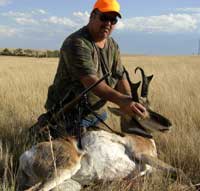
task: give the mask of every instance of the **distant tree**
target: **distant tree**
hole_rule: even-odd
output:
[[[58,50],[55,50],[54,53],[54,57],[59,57],[60,53]]]
[[[46,57],[46,52],[40,51],[38,51],[37,57],[41,58]]]
[[[2,55],[4,55],[8,56],[12,55],[12,52],[7,48],[6,48],[2,51]]]
[[[30,56],[28,57],[34,56],[33,53],[34,52],[30,49],[25,49],[24,52],[25,56]]]
[[[18,48],[14,50],[14,55],[17,56],[24,56],[23,50],[20,48]]]
[[[50,51],[52,50],[47,50],[47,56],[50,57],[59,57],[59,51],[58,50]]]
[[[48,50],[47,51],[47,57],[54,57],[52,55],[52,51]]]
[[[1,51],[0,50],[0,55],[5,55],[9,56],[7,55],[21,56],[36,57],[40,58],[45,57],[58,57],[60,56],[60,52],[57,50],[41,50],[27,49],[23,49],[19,48],[12,50],[12,51],[7,48],[6,48]]]

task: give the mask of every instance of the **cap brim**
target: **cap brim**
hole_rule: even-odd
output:
[[[112,12],[115,13],[121,20],[122,17],[120,13],[116,11],[106,9],[102,9],[96,8],[97,9],[101,12],[104,13],[108,12]]]
[[[121,20],[122,17],[120,13],[116,11],[103,11],[104,13],[107,12],[112,12],[116,14],[116,16],[118,16]]]
[[[120,13],[116,12],[118,17],[121,19],[122,17]]]
[[[116,16],[118,16],[121,20],[122,17],[120,13],[115,11],[104,11],[104,13],[108,12],[112,12],[116,14]]]

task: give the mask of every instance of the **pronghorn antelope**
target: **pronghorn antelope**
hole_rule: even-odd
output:
[[[96,130],[88,131],[84,133],[81,140],[82,150],[77,147],[77,141],[71,137],[67,137],[66,139],[59,139],[47,142],[40,143],[30,149],[21,155],[17,178],[18,186],[18,190],[39,190],[48,191],[62,186],[61,190],[81,190],[81,185],[85,185],[95,180],[112,180],[129,176],[134,177],[138,177],[146,174],[154,169],[158,169],[163,170],[168,173],[177,173],[177,169],[161,161],[157,157],[157,153],[156,146],[151,134],[152,131],[166,131],[170,129],[171,125],[170,121],[162,116],[152,111],[149,107],[149,102],[147,98],[149,81],[153,78],[151,77],[146,77],[142,69],[138,68],[142,73],[142,80],[143,78],[141,97],[136,93],[140,83],[136,84],[131,83],[130,79],[127,72],[127,78],[131,86],[133,99],[135,101],[141,102],[147,107],[148,115],[144,120],[137,117],[133,118],[122,116],[121,123],[124,136],[102,130]],[[120,114],[119,110],[113,109],[109,109],[113,112]]]

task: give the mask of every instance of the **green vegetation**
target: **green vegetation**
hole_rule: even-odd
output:
[[[59,51],[57,50],[40,50],[26,49],[16,48],[18,49],[13,49],[3,48],[5,49],[0,49],[0,55],[7,56],[17,56],[34,57],[40,57],[38,58],[47,57],[59,57]]]

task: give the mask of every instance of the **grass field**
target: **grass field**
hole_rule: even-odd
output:
[[[122,56],[122,61],[130,73],[133,81],[137,82],[140,78],[140,74],[134,74],[134,69],[138,66],[142,67],[148,74],[154,74],[154,78],[150,86],[149,99],[154,110],[163,114],[169,118],[173,124],[173,128],[171,132],[166,134],[154,134],[158,149],[159,158],[183,170],[190,178],[195,185],[200,183],[200,114],[200,57],[196,56],[175,56],[171,57],[151,56]],[[14,190],[15,179],[19,155],[27,148],[26,141],[26,134],[23,132],[34,123],[39,115],[44,112],[44,106],[48,87],[51,83],[55,74],[58,60],[55,58],[37,58],[15,57],[8,57],[0,56],[0,140],[0,190]],[[146,179],[145,183],[139,185],[136,190],[140,190],[145,191],[150,190],[154,191],[167,190],[187,190],[180,186],[180,182],[171,183],[171,181],[156,175]],[[89,190],[129,190],[128,184],[121,182],[116,182],[111,184],[102,184],[92,188]],[[117,122],[114,126],[118,126]]]

